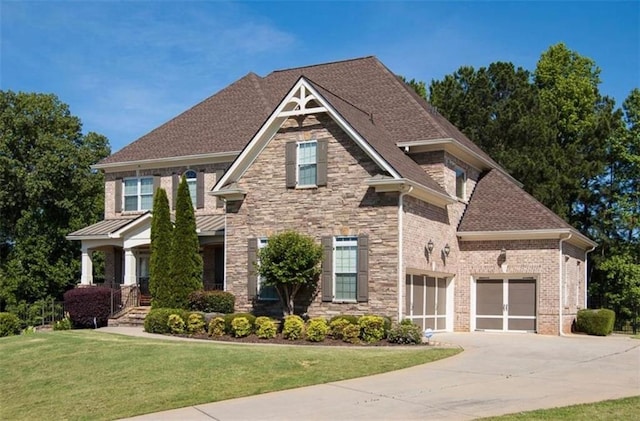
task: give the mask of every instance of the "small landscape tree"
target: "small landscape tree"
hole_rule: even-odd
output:
[[[296,296],[303,287],[311,287],[316,284],[321,270],[320,265],[322,258],[322,246],[316,243],[312,238],[293,231],[288,231],[270,237],[266,246],[259,251],[259,263],[257,269],[265,285],[274,286],[278,294],[285,315],[290,315],[294,313],[294,305]]]
[[[171,259],[171,274],[173,289],[171,293],[173,307],[180,308],[188,308],[188,298],[190,293],[197,290],[203,289],[202,275],[203,271],[203,262],[199,252],[199,242],[196,230],[195,215],[186,179],[183,175],[178,188],[176,203],[175,225],[173,236]]]

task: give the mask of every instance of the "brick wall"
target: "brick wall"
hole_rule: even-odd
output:
[[[397,215],[398,194],[393,193],[377,194],[365,184],[365,180],[381,172],[377,166],[348,135],[341,130],[338,125],[325,115],[308,116],[299,122],[292,118],[286,122],[244,174],[237,184],[247,192],[244,201],[230,208],[227,217],[226,254],[227,264],[227,287],[236,297],[237,311],[252,309],[252,303],[248,301],[247,280],[247,243],[249,238],[268,236],[286,230],[294,230],[314,237],[319,244],[322,236],[367,234],[369,238],[369,302],[356,304],[322,303],[319,296],[314,297],[307,311],[311,316],[345,313],[359,314],[374,313],[395,317],[397,313],[397,252],[398,248]],[[328,170],[326,187],[298,189],[286,189],[285,184],[285,145],[287,141],[318,139],[328,139]]]

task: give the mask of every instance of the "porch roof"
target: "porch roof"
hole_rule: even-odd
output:
[[[82,240],[103,239],[112,238],[116,233],[120,232],[129,225],[134,223],[147,214],[145,214],[134,217],[126,218],[106,219],[71,233],[65,237],[69,240]],[[222,235],[224,230],[225,222],[224,215],[199,215],[195,217],[196,221],[196,231],[199,236],[207,236]],[[141,219],[140,223],[144,223]]]

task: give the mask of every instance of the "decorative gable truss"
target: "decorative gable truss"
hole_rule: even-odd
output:
[[[388,174],[382,182],[376,178],[366,181],[370,186],[375,187],[377,191],[389,191],[393,190],[409,192],[414,196],[443,207],[455,201],[445,195],[431,190],[401,176],[399,172],[374,149],[315,87],[311,81],[301,77],[295,84],[232,164],[229,169],[209,193],[229,201],[242,200],[247,193],[237,186],[238,181],[275,135],[286,120],[291,117],[320,113],[327,113],[362,149],[381,169],[384,173]],[[292,142],[286,149],[287,179],[287,187],[295,186],[296,166],[296,143]],[[322,140],[318,140],[318,177],[316,185],[326,185],[326,146]]]

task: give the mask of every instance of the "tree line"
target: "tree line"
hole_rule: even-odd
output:
[[[594,61],[560,43],[552,46],[542,53],[534,70],[530,71],[509,62],[494,62],[485,67],[463,66],[440,80],[432,80],[429,84],[413,79],[407,82],[420,95],[524,185],[524,189],[572,225],[598,242],[598,247],[590,256],[590,306],[604,306],[615,310],[621,323],[638,317],[640,302],[640,90],[635,86],[620,107],[616,107],[614,99],[600,93],[600,70]]]

